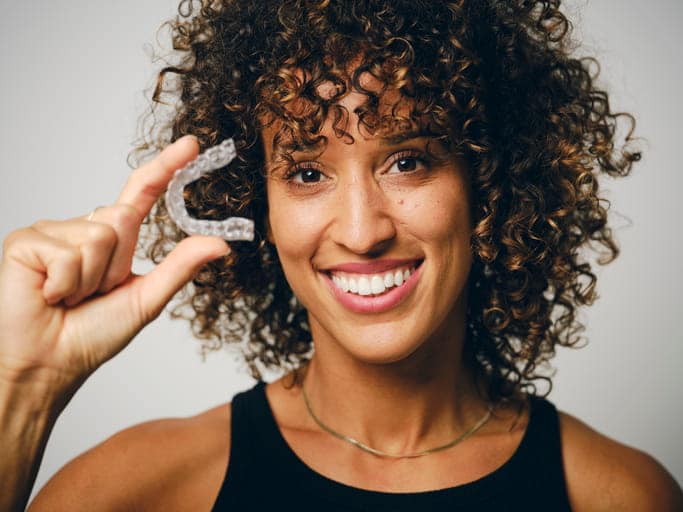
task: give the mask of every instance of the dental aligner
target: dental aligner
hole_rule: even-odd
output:
[[[197,235],[218,236],[228,241],[235,241],[239,240],[252,241],[254,237],[254,222],[250,219],[239,217],[230,217],[224,220],[202,220],[191,217],[187,211],[183,196],[183,191],[185,186],[211,171],[224,167],[234,159],[236,155],[235,145],[232,139],[227,139],[219,144],[208,149],[184,167],[176,171],[168,186],[165,196],[165,200],[169,215],[179,228],[189,235]]]

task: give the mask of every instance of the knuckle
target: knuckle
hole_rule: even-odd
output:
[[[2,248],[4,256],[13,253],[11,252],[28,239],[33,229],[29,227],[24,227],[11,232],[4,238]]]
[[[129,229],[141,221],[140,214],[137,209],[130,205],[126,204],[118,204],[114,206],[112,213],[112,221],[114,225],[123,229]]]
[[[131,301],[132,311],[136,312],[136,319],[137,325],[143,326],[148,324],[158,317],[163,310],[163,306],[152,306],[143,299],[141,290],[137,287],[131,295]]]
[[[54,221],[49,220],[45,219],[42,219],[35,222],[31,225],[32,228],[38,231],[42,231],[49,228],[50,226],[54,224]]]
[[[159,186],[154,183],[150,176],[150,169],[144,166],[136,169],[132,172],[128,180],[127,187],[130,187],[136,190],[143,196],[156,196],[160,193]]]
[[[15,245],[21,237],[24,230],[20,229],[21,230],[16,230],[9,233],[3,240],[3,253],[7,253],[13,245]]]
[[[100,241],[107,245],[111,245],[115,244],[118,237],[115,229],[110,224],[89,222],[87,225],[87,234],[88,238],[98,241]]]

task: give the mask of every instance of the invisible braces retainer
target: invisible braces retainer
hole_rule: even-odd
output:
[[[232,139],[227,139],[219,144],[208,149],[182,168],[176,171],[168,186],[165,196],[166,204],[170,218],[186,233],[190,235],[197,235],[218,236],[228,241],[234,241],[241,240],[252,241],[254,237],[254,222],[250,219],[239,217],[230,217],[224,220],[202,220],[191,217],[187,211],[183,196],[184,187],[209,172],[222,168],[232,161],[236,155],[235,145]]]

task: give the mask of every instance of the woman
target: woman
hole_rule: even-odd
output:
[[[616,116],[582,64],[566,55],[566,22],[555,3],[478,2],[381,4],[317,2],[207,3],[196,13],[184,2],[174,41],[189,58],[163,73],[156,99],[161,102],[165,74],[180,74],[182,103],[171,125],[151,134],[151,146],[159,146],[167,128],[176,142],[134,172],[116,203],[69,222],[40,222],[7,237],[0,274],[3,392],[3,469],[5,508],[20,507],[27,495],[52,423],[81,382],[152,320],[181,286],[194,276],[193,325],[206,340],[237,341],[248,334],[247,360],[257,377],[265,365],[293,370],[285,377],[192,419],[155,422],[126,430],[67,465],[36,498],[32,510],[264,508],[294,490],[306,490],[296,503],[302,508],[336,510],[465,508],[474,509],[676,510],[681,507],[680,489],[654,459],[604,437],[540,399],[529,397],[542,375],[537,368],[560,345],[574,343],[575,307],[592,302],[595,277],[589,265],[578,261],[576,250],[592,239],[617,255],[598,196],[597,174],[626,175],[638,153],[615,149]],[[234,137],[240,158],[220,173],[191,187],[186,199],[190,213],[203,218],[252,217],[261,236],[253,243],[234,243],[229,256],[224,241],[189,236],[166,256],[168,238],[182,238],[170,225],[160,198],[174,170],[225,137]],[[149,256],[163,262],[144,278],[129,273],[139,226],[152,209]]]

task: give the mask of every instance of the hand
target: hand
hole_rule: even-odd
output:
[[[5,239],[0,267],[0,378],[14,382],[45,382],[63,392],[81,382],[97,368],[124,348],[143,327],[157,317],[173,296],[203,264],[229,252],[226,243],[219,238],[195,236],[184,239],[155,269],[143,276],[131,273],[131,265],[141,223],[169,182],[174,172],[198,154],[197,139],[187,136],[167,147],[151,161],[133,172],[115,204],[97,209],[88,221],[85,216],[63,221],[41,221],[13,232]]]

